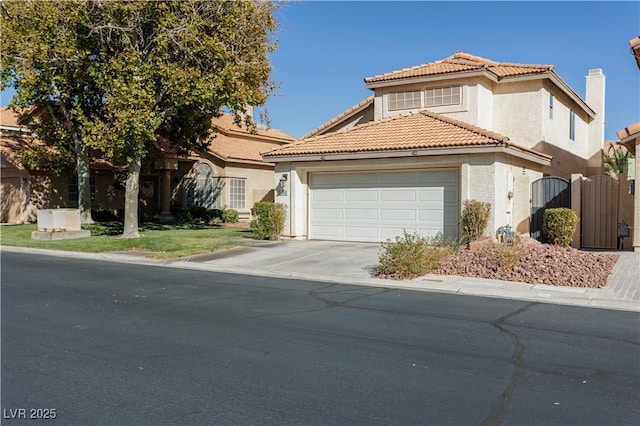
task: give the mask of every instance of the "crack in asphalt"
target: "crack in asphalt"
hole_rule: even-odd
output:
[[[504,334],[508,336],[514,346],[514,351],[511,357],[515,365],[515,369],[512,375],[510,383],[502,394],[501,400],[493,407],[489,416],[480,423],[483,426],[492,426],[501,425],[512,398],[516,391],[523,382],[525,372],[528,368],[523,363],[522,358],[525,348],[518,335],[505,328],[506,322],[511,317],[518,315],[539,304],[538,302],[532,302],[510,313],[509,313],[493,322],[494,327]]]
[[[331,300],[321,295],[323,291],[338,285],[336,282],[331,284],[317,289],[312,290],[308,292],[309,295],[327,305],[328,307],[333,308],[347,305],[352,302],[374,296],[376,296],[390,292],[395,291],[394,289],[384,288],[379,289],[371,293],[360,295],[347,299],[343,301],[339,301]],[[342,293],[350,293],[348,292],[339,292]]]

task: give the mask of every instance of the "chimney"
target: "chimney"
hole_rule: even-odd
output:
[[[591,168],[601,168],[601,152],[604,146],[605,138],[605,76],[600,68],[595,69],[590,69],[587,77],[586,75],[586,93],[585,100],[588,106],[592,108],[596,114],[595,118],[588,124],[588,148],[589,162],[588,166]]]

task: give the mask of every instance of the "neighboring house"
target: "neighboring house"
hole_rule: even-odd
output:
[[[139,214],[142,219],[172,220],[171,210],[196,206],[221,209],[230,208],[238,210],[241,222],[250,220],[250,208],[258,201],[273,200],[274,164],[262,162],[261,153],[288,145],[295,139],[291,136],[278,130],[258,127],[255,134],[234,124],[232,115],[225,114],[213,122],[218,134],[211,139],[208,151],[182,157],[176,156],[169,148],[168,141],[161,141],[160,146],[163,159],[143,168],[140,179],[139,201]],[[77,207],[77,181],[71,176],[54,176],[49,173],[25,169],[19,162],[20,153],[41,142],[32,137],[27,127],[18,123],[16,116],[9,109],[1,108],[0,112],[1,148],[2,160],[1,171],[2,213],[1,222],[6,223],[34,222],[36,218],[37,209],[48,208]],[[91,159],[91,188],[92,210],[108,212],[118,216],[124,210],[124,186],[115,178],[113,166],[99,159]]]
[[[635,157],[635,161],[631,163],[634,170],[630,170],[629,176],[633,177],[634,199],[632,236],[632,245],[635,252],[640,252],[640,198],[637,193],[637,180],[640,176],[640,162],[638,158],[638,153],[640,153],[640,122],[636,122],[617,132],[620,142],[624,144]],[[629,41],[631,52],[635,59],[640,70],[640,36]]]
[[[572,173],[601,173],[604,138],[604,103],[605,77],[600,69],[590,70],[586,80],[585,101],[559,77],[552,66],[502,63],[460,52],[442,60],[367,78],[364,83],[375,94],[314,130],[296,143],[263,155],[265,160],[276,164],[276,200],[289,206],[285,235],[296,238],[360,241],[381,241],[400,235],[404,231],[458,237],[460,215],[464,201],[474,199],[491,203],[492,209],[488,230],[492,235],[500,226],[509,225],[522,236],[529,233],[531,183],[544,176],[555,175],[570,179]]]

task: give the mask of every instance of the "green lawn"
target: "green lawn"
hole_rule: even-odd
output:
[[[250,244],[253,234],[251,229],[233,227],[198,225],[188,224],[184,225],[149,223],[144,223],[139,227],[141,238],[133,239],[120,237],[122,230],[122,224],[117,222],[112,222],[93,225],[83,225],[83,229],[91,229],[92,236],[87,238],[52,241],[31,240],[31,232],[37,229],[36,224],[20,225],[6,225],[0,226],[0,245],[84,252],[114,252],[137,251],[149,252],[148,257],[165,259],[170,258],[177,258]],[[247,241],[233,239],[229,237],[244,237]]]

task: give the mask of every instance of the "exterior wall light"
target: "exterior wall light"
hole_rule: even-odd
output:
[[[279,196],[286,196],[287,192],[285,188],[286,183],[288,179],[288,174],[285,173],[280,177],[279,182],[276,188],[276,194]]]

